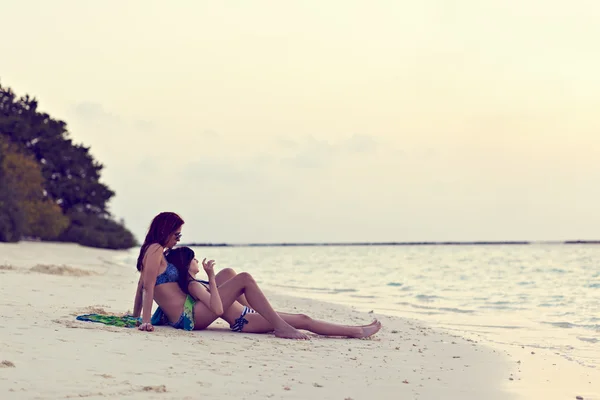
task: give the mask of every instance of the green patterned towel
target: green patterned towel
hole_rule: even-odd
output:
[[[112,326],[132,328],[138,326],[141,320],[140,318],[136,318],[132,316],[118,316],[112,315],[90,314],[86,314],[75,317],[77,320],[82,321],[94,322],[101,323]]]

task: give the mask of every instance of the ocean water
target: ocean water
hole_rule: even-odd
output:
[[[228,267],[250,272],[262,287],[281,293],[353,306],[360,310],[423,320],[431,326],[456,333],[477,335],[492,344],[534,347],[548,349],[574,362],[592,368],[600,368],[600,245],[533,244],[529,245],[417,246],[336,246],[298,247],[196,247],[197,257],[217,260],[217,269]]]

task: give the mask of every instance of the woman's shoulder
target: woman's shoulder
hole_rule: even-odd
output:
[[[150,257],[152,258],[156,258],[161,257],[162,259],[163,253],[163,248],[160,244],[156,243],[153,243],[148,246],[146,250],[144,255],[144,259],[146,259]]]
[[[163,250],[163,246],[162,246],[158,243],[153,243],[149,245],[146,251],[149,252],[155,252],[160,251],[162,254]]]

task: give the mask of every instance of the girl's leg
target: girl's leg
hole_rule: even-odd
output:
[[[340,325],[318,320],[315,320],[304,314],[294,314],[280,313],[279,315],[288,323],[295,328],[309,331],[324,336],[337,336],[355,338],[363,338],[371,336],[378,332],[381,328],[381,324],[378,320],[366,326],[354,326]],[[243,332],[250,333],[264,333],[273,331],[273,328],[268,321],[259,314],[246,314],[246,318],[249,324],[244,325]],[[226,313],[222,316],[231,324],[240,315],[232,313]]]
[[[296,328],[306,330],[324,336],[340,336],[356,338],[362,338],[374,335],[376,333],[381,329],[381,323],[375,319],[371,324],[363,326],[352,326],[336,324],[320,320],[316,320],[304,314],[285,314],[281,317],[291,325]]]
[[[292,326],[288,323],[278,314],[274,310],[251,275],[245,272],[242,272],[224,283],[218,288],[224,310],[228,313],[229,309],[241,294],[245,294],[250,306],[255,310],[270,323],[271,329],[275,335],[282,338],[301,339],[309,339],[309,337]],[[200,310],[208,309],[204,305],[197,303],[195,313],[195,320],[198,325],[198,329],[202,329],[214,321],[217,317],[212,313],[203,315]]]
[[[216,281],[217,287],[219,287],[224,283],[230,279],[236,276],[238,274],[231,268],[225,268],[217,273],[215,279],[216,277]],[[238,297],[237,301],[241,303],[242,305],[250,307],[245,295],[244,296],[243,294]]]

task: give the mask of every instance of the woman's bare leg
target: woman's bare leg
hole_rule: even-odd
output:
[[[245,272],[242,272],[224,283],[218,288],[224,310],[228,310],[241,294],[245,294],[248,301],[252,308],[258,312],[263,318],[269,322],[273,332],[277,337],[295,339],[310,339],[307,335],[299,331],[284,320],[272,307],[251,275]],[[214,321],[215,317],[212,313],[204,315],[199,313],[197,321],[199,328],[205,327]],[[195,305],[200,306],[201,304]]]
[[[368,325],[360,326],[352,326],[335,324],[319,320],[315,320],[304,314],[297,314],[279,313],[283,320],[295,328],[309,331],[324,336],[336,336],[356,338],[363,338],[371,336],[378,332],[381,327],[381,323],[377,320]],[[273,331],[273,326],[263,317],[259,314],[246,314],[245,317],[249,324],[244,325],[243,332],[250,333],[264,333]],[[233,310],[237,307],[233,307],[223,315],[224,319],[232,325],[239,316],[240,310]]]
[[[231,268],[226,268],[216,273],[216,283],[218,288],[224,283],[230,279],[236,276],[238,274]],[[250,307],[248,302],[244,294],[241,294],[236,300],[245,306]]]

